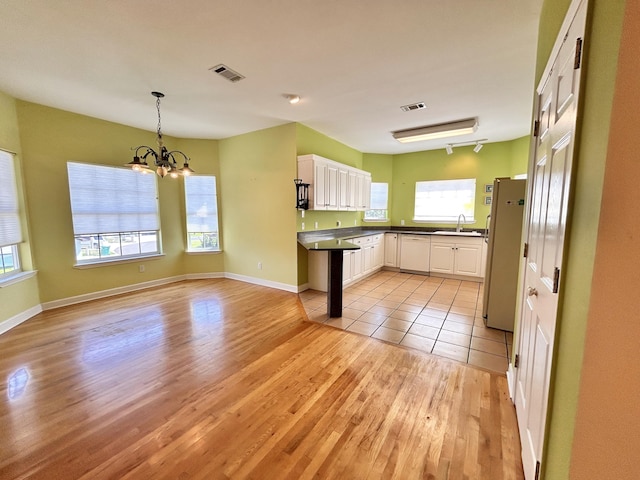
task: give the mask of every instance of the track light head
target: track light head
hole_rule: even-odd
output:
[[[481,142],[476,142],[476,144],[474,148],[473,149],[475,153],[477,153],[483,148],[483,144],[479,143]]]
[[[453,148],[452,144],[447,144],[445,148],[448,155],[451,155],[453,152]]]

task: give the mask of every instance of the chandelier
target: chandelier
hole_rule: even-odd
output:
[[[164,178],[167,174],[174,178],[176,178],[181,175],[187,176],[195,172],[189,166],[190,157],[178,150],[168,151],[163,142],[161,128],[160,103],[160,99],[164,97],[164,93],[155,92],[151,92],[152,96],[156,97],[156,106],[158,114],[157,136],[158,152],[151,147],[143,145],[131,149],[135,151],[133,160],[125,165],[136,171],[146,173],[150,171],[150,166],[147,162],[148,157],[153,160],[153,166],[156,167],[156,172],[160,177]],[[184,159],[183,167],[179,169],[176,159],[177,154],[181,155]]]

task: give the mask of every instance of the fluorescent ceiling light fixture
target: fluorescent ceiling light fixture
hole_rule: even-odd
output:
[[[444,138],[474,133],[477,129],[478,121],[476,117],[463,120],[426,126],[396,131],[392,132],[393,137],[400,142],[404,143]]]
[[[448,155],[451,155],[453,152],[453,148],[452,144],[447,144],[445,148]]]

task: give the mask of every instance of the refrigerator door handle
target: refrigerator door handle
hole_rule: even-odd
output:
[[[490,219],[491,215],[487,215],[486,219],[485,228],[485,237],[484,239],[485,243],[488,243],[489,233],[490,223]]]

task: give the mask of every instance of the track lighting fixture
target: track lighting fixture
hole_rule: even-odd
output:
[[[489,141],[486,139],[481,139],[479,140],[471,141],[467,142],[451,143],[445,145],[445,149],[448,155],[451,155],[453,152],[453,147],[468,146],[474,145],[473,152],[477,153],[483,148],[484,142]]]

